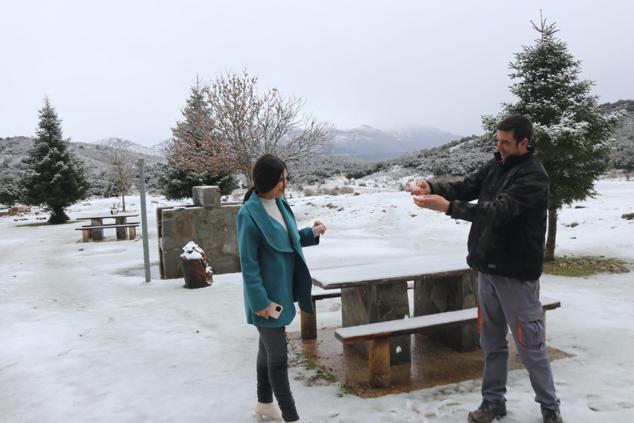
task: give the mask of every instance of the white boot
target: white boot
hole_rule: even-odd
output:
[[[258,402],[255,409],[256,419],[259,422],[263,422],[265,417],[275,421],[283,421],[282,413],[279,407],[276,402],[268,403],[262,403]]]

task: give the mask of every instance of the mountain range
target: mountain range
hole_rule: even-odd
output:
[[[350,158],[376,161],[393,159],[407,153],[439,146],[456,139],[461,136],[430,127],[412,127],[401,130],[381,130],[365,124],[359,127],[347,130],[335,130],[328,151],[330,155]]]
[[[364,125],[350,130],[335,130],[327,155],[312,156],[307,163],[289,163],[289,170],[297,182],[306,183],[321,181],[333,175],[342,174],[355,178],[386,171],[391,168],[409,169],[421,174],[447,174],[448,170],[453,174],[464,174],[474,169],[483,161],[491,157],[495,146],[484,136],[461,137],[435,128],[421,127],[398,131],[383,130]],[[165,163],[165,148],[168,140],[151,147],[143,146],[128,140],[113,137],[99,140],[92,143],[82,142],[71,142],[70,147],[77,157],[83,161],[92,187],[89,195],[101,195],[107,182],[110,169],[109,158],[115,149],[126,149],[131,163],[143,158],[146,164],[148,179],[147,186],[150,191],[157,188],[158,164]],[[621,116],[614,135],[614,142],[610,158],[610,168],[632,172],[634,168],[634,100],[622,100],[614,103],[607,103],[601,106],[605,112],[621,111]],[[14,179],[19,175],[23,159],[33,144],[33,137],[19,137],[0,138],[0,180],[5,178]]]

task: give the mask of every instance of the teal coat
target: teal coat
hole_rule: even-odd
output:
[[[237,237],[243,281],[245,310],[248,323],[263,327],[281,327],[291,323],[296,314],[294,301],[298,301],[301,310],[314,314],[311,293],[312,280],[302,250],[303,246],[317,245],[320,237],[314,237],[310,226],[299,231],[290,206],[284,199],[275,199],[286,224],[288,232],[274,219],[267,213],[258,195],[254,192],[240,209],[237,216]],[[267,307],[272,301],[284,307],[279,319],[259,317],[254,313]]]

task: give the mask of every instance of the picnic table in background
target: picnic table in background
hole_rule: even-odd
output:
[[[128,239],[126,229],[129,233],[129,239],[136,239],[136,228],[139,224],[139,222],[128,222],[127,218],[138,217],[140,214],[115,214],[113,215],[90,216],[78,218],[75,220],[90,220],[90,225],[85,225],[80,228],[75,229],[78,230],[82,230],[82,239],[85,243],[90,240],[97,241],[103,240],[104,237],[103,232],[104,229],[112,228],[116,229],[117,240],[123,240]],[[114,219],[114,223],[110,223],[104,224],[104,219]]]

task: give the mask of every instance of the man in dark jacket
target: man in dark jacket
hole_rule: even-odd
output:
[[[539,278],[542,273],[549,189],[548,175],[536,157],[530,143],[533,133],[532,123],[524,115],[510,115],[497,125],[497,151],[494,158],[474,173],[457,182],[429,182],[422,179],[407,187],[414,197],[416,205],[445,213],[453,218],[472,222],[468,242],[468,265],[478,271],[478,322],[480,330],[480,343],[486,355],[482,387],[483,401],[479,408],[469,413],[469,421],[473,423],[486,423],[506,415],[505,398],[506,391],[508,348],[506,336],[510,327],[521,358],[528,371],[532,387],[541,406],[544,423],[562,423],[549,359],[545,345],[543,310],[539,298]],[[477,199],[476,205],[470,202]]]

